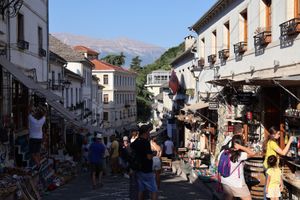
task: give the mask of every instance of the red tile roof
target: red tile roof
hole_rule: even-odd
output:
[[[120,71],[129,73],[134,74],[134,73],[128,70],[121,67],[112,65],[108,63],[106,63],[100,60],[96,59],[95,59],[91,61],[95,66],[95,69],[93,70],[109,70]]]
[[[74,46],[74,50],[90,54],[99,55],[98,51],[97,53],[96,51],[84,46],[78,45],[79,46]]]

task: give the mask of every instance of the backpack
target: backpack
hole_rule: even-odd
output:
[[[220,157],[218,165],[218,173],[222,176],[226,178],[227,177],[228,177],[240,166],[241,162],[238,165],[231,173],[231,164],[230,157],[231,155],[229,150],[224,150]]]
[[[134,149],[130,148],[130,150],[128,154],[128,158],[129,168],[135,171],[140,171],[142,167],[142,166],[141,162],[142,163],[140,158]]]

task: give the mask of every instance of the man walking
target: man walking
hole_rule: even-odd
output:
[[[151,147],[149,140],[149,134],[150,130],[149,125],[143,125],[140,127],[139,134],[139,138],[138,138],[129,146],[135,151],[136,155],[136,156],[139,160],[141,164],[140,168],[136,170],[136,175],[138,187],[138,198],[139,200],[143,200],[144,198],[143,194],[145,190],[147,190],[151,192],[152,200],[157,200],[158,197],[157,192],[158,191],[155,179],[155,175],[153,172],[152,167],[153,163],[152,159],[153,157]]]
[[[97,134],[94,141],[90,146],[89,151],[89,160],[91,169],[92,177],[92,181],[93,189],[95,189],[97,185],[97,178],[99,183],[101,187],[102,185],[102,181],[103,165],[104,159],[105,147],[103,143],[102,142],[102,136],[101,134]]]

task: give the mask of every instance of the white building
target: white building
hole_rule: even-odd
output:
[[[100,85],[99,82],[99,78],[97,78],[94,74],[92,77],[92,108],[94,115],[92,116],[93,120],[93,126],[101,127],[103,123],[102,121],[103,119],[103,100],[102,102],[103,90],[104,86]]]
[[[145,86],[149,92],[153,94],[153,97],[157,96],[161,91],[161,89],[162,85],[169,82],[171,72],[170,71],[162,70],[156,70],[147,75],[147,82]]]
[[[49,46],[50,50],[64,58],[67,62],[67,69],[79,75],[83,78],[83,83],[82,81],[81,89],[77,91],[79,97],[81,98],[80,101],[83,101],[84,106],[84,110],[82,114],[82,119],[86,125],[91,125],[93,120],[92,117],[96,114],[92,112],[92,70],[94,66],[82,53],[78,52],[69,46],[63,43],[59,40],[51,35],[49,35]],[[69,90],[66,90],[64,96],[72,96],[71,101],[66,103],[68,103],[67,107],[71,106],[73,101],[73,106],[75,99],[76,89],[71,86]]]
[[[100,84],[104,86],[103,91],[103,126],[108,134],[113,134],[116,132],[120,134],[124,133],[126,131],[130,130],[130,128],[136,125],[136,118],[137,114],[136,103],[136,74],[125,69],[121,67],[111,65],[99,60],[95,59],[91,61],[95,64],[95,68],[93,71],[93,75],[96,75],[100,80]]]

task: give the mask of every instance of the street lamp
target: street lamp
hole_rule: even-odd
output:
[[[195,77],[197,81],[198,79],[200,74],[203,69],[201,68],[203,67],[200,67],[193,65],[191,70],[190,71],[192,72],[194,79]]]
[[[8,14],[11,17],[15,17],[19,11],[22,6],[23,2],[23,0],[0,0],[0,13],[4,18],[4,14]]]

